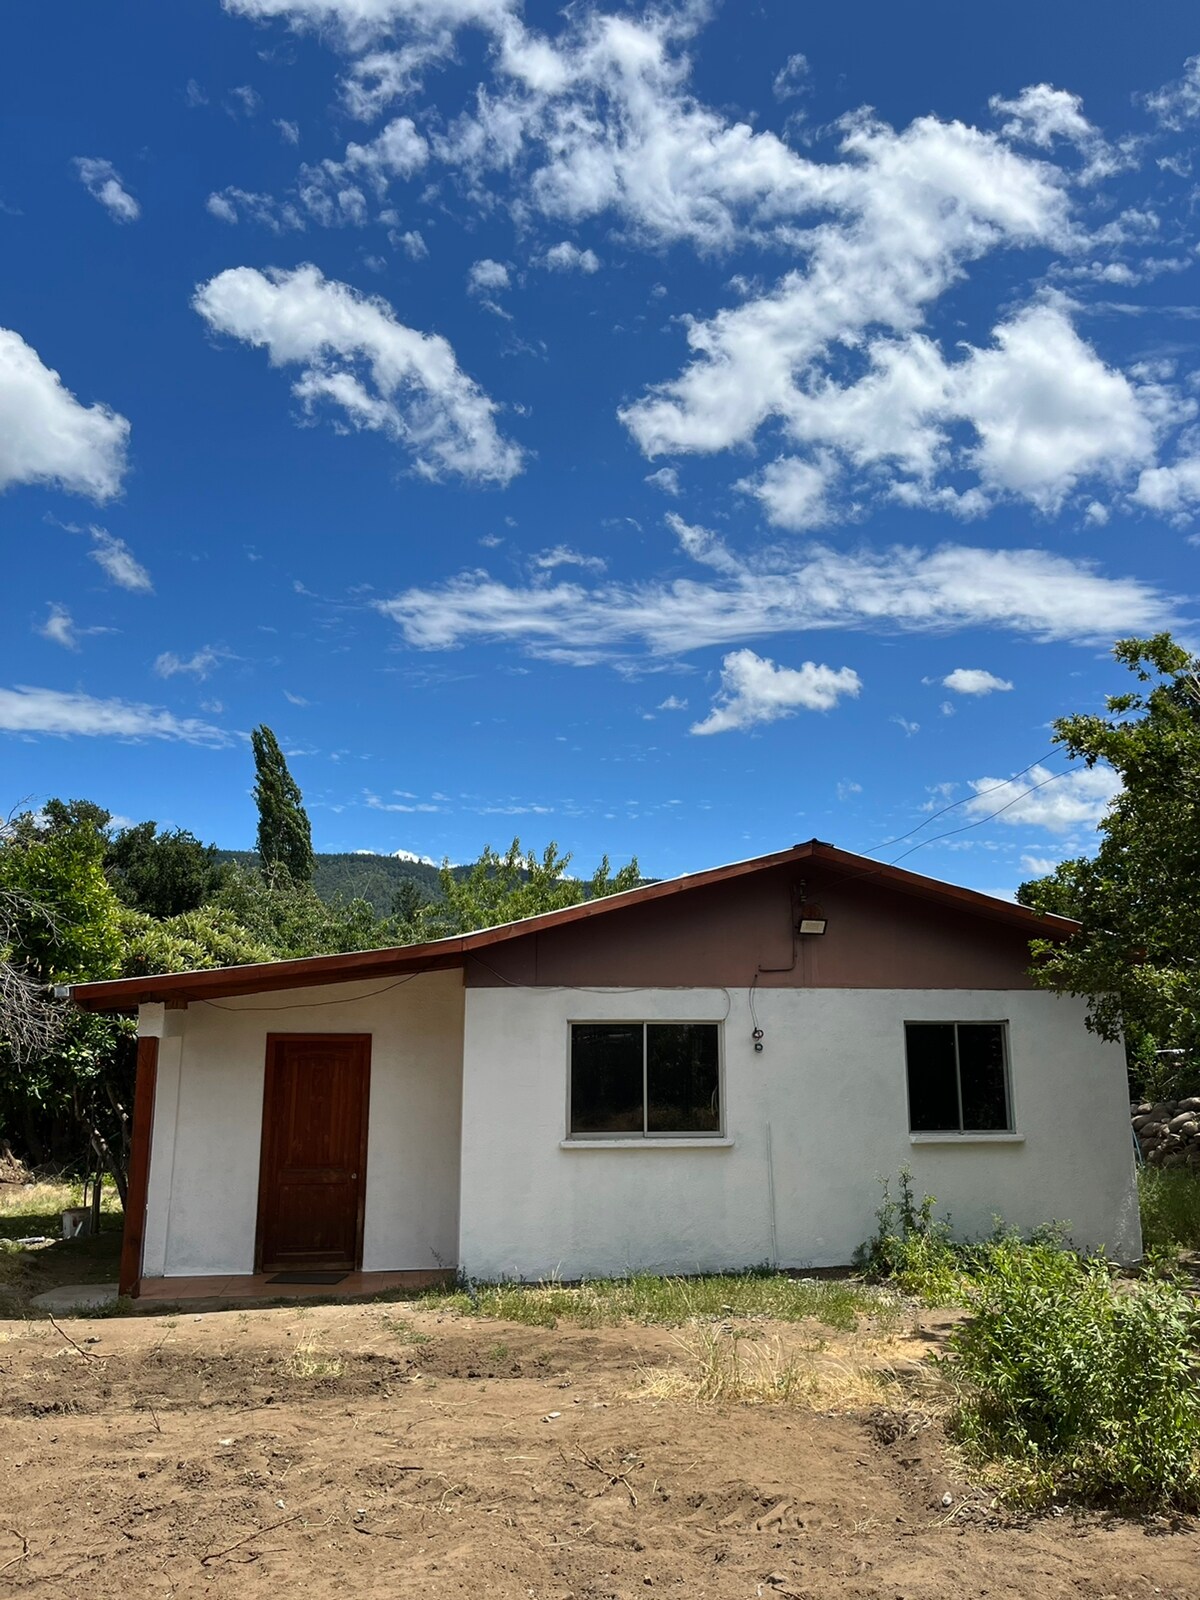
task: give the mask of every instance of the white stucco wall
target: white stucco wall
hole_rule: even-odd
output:
[[[466,991],[459,1263],[472,1278],[605,1275],[637,1269],[687,1271],[768,1263],[789,1267],[844,1265],[873,1228],[881,1177],[911,1165],[918,1193],[931,1192],[962,1235],[989,1231],[994,1214],[1024,1231],[1053,1219],[1069,1223],[1076,1243],[1136,1258],[1140,1244],[1123,1052],[1085,1032],[1083,1003],[1039,992],[868,990],[757,990],[754,1003],[766,1048],[755,1054],[747,990],[570,991],[561,989],[483,988]],[[725,1144],[565,1148],[569,1021],[635,1019],[724,1020]],[[913,1142],[908,1129],[904,1028],[905,1020],[1007,1020],[1016,1138]]]
[[[194,1003],[184,1012],[145,1006],[140,1030],[160,1037],[143,1270],[145,1277],[252,1273],[257,1211],[266,1038],[269,1032],[364,1032],[372,1035],[363,1268],[367,1270],[429,1269],[457,1262],[463,992],[460,972],[426,973],[403,982],[367,982],[226,999],[215,1005]]]

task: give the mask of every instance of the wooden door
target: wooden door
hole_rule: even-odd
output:
[[[354,1269],[361,1265],[371,1036],[336,1034],[269,1034],[264,1092],[256,1270],[268,1272],[293,1269]]]

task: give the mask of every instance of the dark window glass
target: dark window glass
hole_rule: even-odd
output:
[[[574,1024],[571,1032],[571,1132],[598,1134],[643,1133],[643,1028],[641,1024]]]
[[[962,1124],[964,1131],[1006,1131],[1010,1126],[1007,1094],[1003,1028],[996,1024],[958,1024],[958,1043],[962,1104]]]
[[[1010,1130],[1004,1032],[1003,1024],[907,1023],[906,1046],[911,1131],[916,1132],[993,1132]]]
[[[960,1131],[960,1122],[955,1053],[955,1024],[907,1023],[906,1034],[910,1127],[913,1132]]]
[[[647,1024],[647,1131],[651,1133],[717,1132],[720,1128],[718,1044],[716,1024]]]

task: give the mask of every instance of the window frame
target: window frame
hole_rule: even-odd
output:
[[[592,1144],[652,1146],[656,1144],[729,1143],[726,1131],[724,1028],[721,1020],[710,1018],[680,1017],[581,1017],[568,1018],[566,1026],[566,1106],[565,1133],[561,1144]],[[573,1061],[573,1040],[575,1026],[592,1027],[640,1027],[642,1031],[642,1131],[611,1131],[577,1132],[572,1129]],[[647,1029],[651,1026],[699,1026],[716,1029],[717,1057],[718,1127],[714,1130],[696,1130],[669,1132],[648,1129],[648,1056]]]
[[[947,1142],[955,1139],[1013,1141],[1020,1138],[1017,1126],[1010,1043],[1010,1024],[1008,1018],[947,1018],[907,1017],[903,1021],[906,1106],[909,1136],[913,1142]],[[954,1029],[955,1082],[958,1110],[958,1128],[915,1130],[912,1121],[911,1086],[908,1055],[908,1031],[909,1026],[948,1026]],[[1000,1031],[1007,1121],[1004,1127],[992,1129],[967,1128],[963,1126],[963,1098],[961,1078],[961,1062],[958,1029],[964,1026],[980,1026],[997,1027]]]

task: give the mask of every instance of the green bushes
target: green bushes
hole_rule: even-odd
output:
[[[1166,1169],[1148,1166],[1139,1171],[1139,1192],[1143,1240],[1146,1250],[1200,1250],[1200,1172],[1187,1168]]]
[[[962,1294],[962,1247],[954,1245],[949,1221],[934,1218],[935,1198],[926,1194],[919,1203],[915,1199],[911,1171],[906,1166],[899,1171],[899,1195],[893,1198],[889,1180],[882,1180],[883,1199],[876,1213],[877,1225],[875,1234],[855,1251],[854,1266],[871,1280],[890,1280],[906,1294],[914,1295],[930,1305],[957,1303]]]
[[[1104,1256],[1084,1257],[1070,1247],[1061,1228],[1051,1226],[1024,1240],[998,1223],[989,1240],[955,1243],[948,1221],[936,1219],[932,1196],[916,1202],[909,1171],[902,1170],[897,1198],[885,1182],[876,1233],[858,1252],[858,1266],[931,1304],[962,1305],[971,1315],[949,1338],[949,1355],[939,1365],[954,1398],[949,1430],[977,1465],[985,1465],[1009,1498],[1034,1507],[1061,1495],[1136,1508],[1200,1508],[1200,1310],[1170,1275],[1120,1282]],[[1143,1228],[1156,1253],[1200,1239],[1200,1182],[1185,1172],[1146,1172],[1142,1181]]]
[[[1013,1497],[1035,1505],[1062,1493],[1136,1507],[1159,1506],[1193,1507],[1200,1503],[1200,1399],[1196,1389],[1197,1309],[1173,1283],[1158,1280],[1116,1285],[1103,1258],[1082,1259],[1068,1251],[1034,1247],[994,1251],[966,1295],[972,1318],[951,1336],[948,1370],[960,1395],[953,1432],[977,1459],[1005,1462]]]

